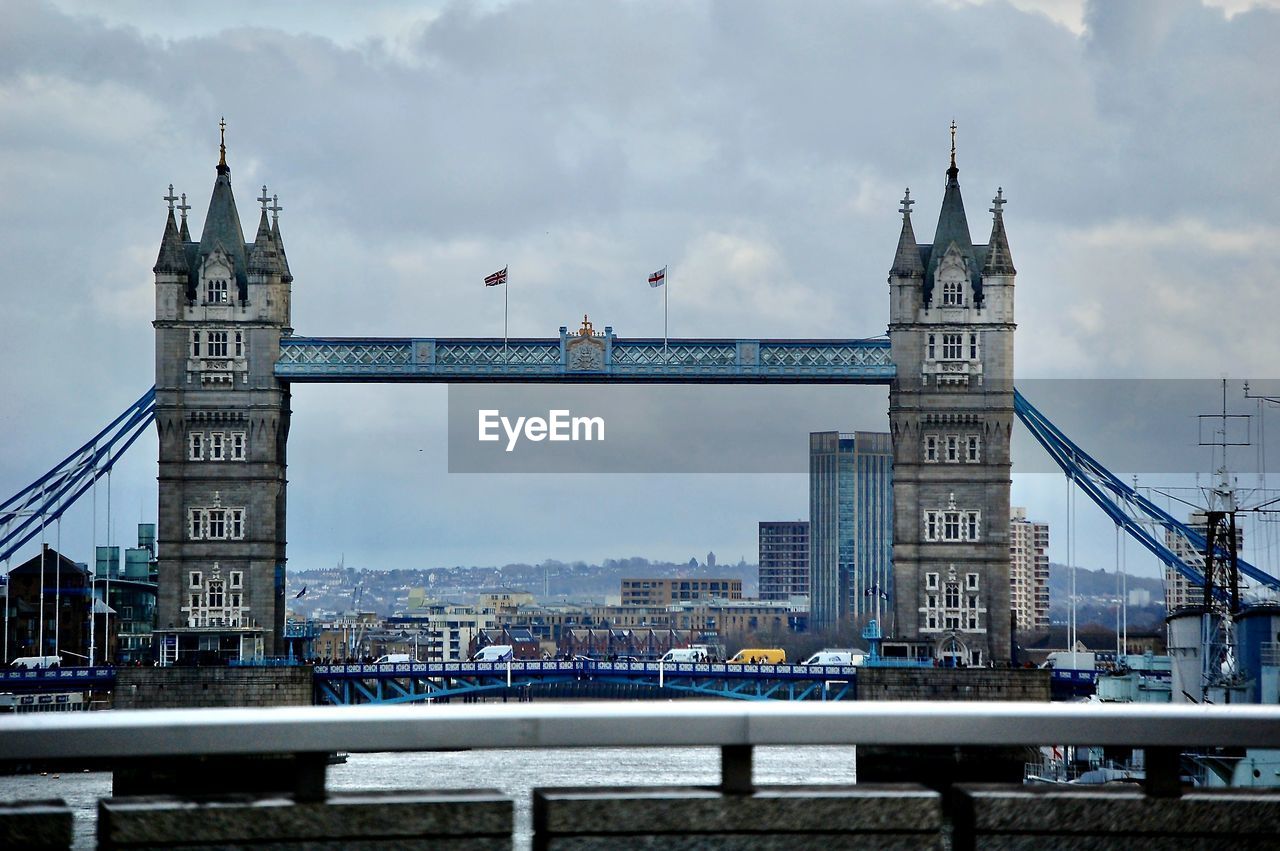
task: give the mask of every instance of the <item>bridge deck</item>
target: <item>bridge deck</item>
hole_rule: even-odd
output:
[[[620,339],[609,329],[602,335],[569,334],[563,327],[559,338],[443,338],[336,338],[290,337],[282,339],[280,357],[275,368],[276,377],[293,382],[502,382],[799,383],[889,384],[896,374],[887,339],[809,340],[670,339]]]

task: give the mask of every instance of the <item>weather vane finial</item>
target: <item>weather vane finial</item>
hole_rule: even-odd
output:
[[[225,117],[222,117],[219,122],[220,130],[220,159],[218,165],[219,169],[226,169],[227,165],[225,156],[226,152],[225,139]]]
[[[956,168],[956,145],[955,141],[957,125],[953,118],[950,124],[951,142],[951,168]]]

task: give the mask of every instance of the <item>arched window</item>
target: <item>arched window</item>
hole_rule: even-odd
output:
[[[963,282],[956,280],[943,281],[942,288],[942,302],[943,306],[964,306]]]
[[[211,277],[206,279],[206,296],[205,300],[206,304],[224,304],[229,302],[229,287],[228,280],[223,277]]]

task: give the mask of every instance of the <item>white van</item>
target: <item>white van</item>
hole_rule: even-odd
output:
[[[471,661],[476,662],[503,662],[513,659],[513,647],[510,645],[491,645],[482,649],[473,657]]]
[[[1096,669],[1096,653],[1088,651],[1056,651],[1048,654],[1046,662],[1041,666],[1058,670],[1069,670],[1092,671]]]
[[[11,667],[15,669],[31,670],[44,669],[56,669],[60,667],[61,663],[61,659],[59,655],[47,655],[45,656],[28,656],[15,658],[11,663]]]
[[[806,665],[833,665],[856,666],[862,664],[865,658],[865,654],[851,650],[825,649],[814,654],[801,664]]]
[[[706,661],[706,651],[700,647],[693,648],[674,648],[670,650],[660,658],[659,663],[700,663]]]
[[[415,661],[410,654],[401,653],[395,654],[387,654],[377,659],[374,664],[387,664],[410,663]]]

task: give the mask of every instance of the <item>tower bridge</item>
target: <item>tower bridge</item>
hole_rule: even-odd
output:
[[[1012,417],[1013,268],[1002,219],[1003,193],[995,197],[991,237],[986,244],[973,244],[960,195],[954,143],[934,242],[918,245],[912,228],[910,192],[903,200],[901,233],[891,269],[888,337],[836,339],[628,339],[590,323],[545,339],[296,337],[290,314],[293,279],[279,225],[280,203],[263,186],[258,227],[252,243],[243,238],[223,142],[203,231],[196,241],[171,204],[156,264],[156,422],[160,437],[160,583],[157,633],[166,661],[209,651],[230,655],[280,654],[284,611],[286,456],[292,382],[851,383],[887,385],[895,458],[895,621],[920,654],[978,663],[1009,658],[1008,587],[1009,439]],[[847,615],[848,595],[837,594],[839,576],[815,580],[811,620],[817,629],[831,628]],[[936,451],[950,441],[964,445],[964,455]]]
[[[1013,388],[1014,283],[1016,274],[1004,225],[1002,189],[993,197],[988,242],[973,243],[960,188],[953,141],[941,208],[931,243],[916,241],[909,190],[900,204],[901,228],[888,275],[889,334],[841,339],[630,339],[583,319],[581,327],[543,338],[370,338],[299,336],[291,325],[293,281],[279,223],[280,203],[263,185],[255,237],[245,241],[223,142],[200,238],[189,231],[185,196],[165,195],[169,208],[155,267],[156,386],[98,435],[50,471],[0,505],[0,558],[5,558],[60,516],[154,420],[159,439],[157,638],[163,663],[212,653],[231,660],[284,654],[287,452],[293,382],[388,382],[875,384],[889,387],[888,415],[893,449],[893,616],[898,642],[916,657],[984,664],[1010,658],[1008,550],[1011,431],[1016,415],[1060,466],[1117,524],[1165,563],[1201,584],[1201,566],[1185,562],[1150,530],[1153,524],[1185,539],[1193,553],[1206,550],[1204,538],[1137,495],[1069,440]],[[849,595],[838,593],[841,576],[814,576],[810,623],[817,631],[832,628],[848,615]],[[1241,571],[1274,589],[1280,581],[1242,562]]]

